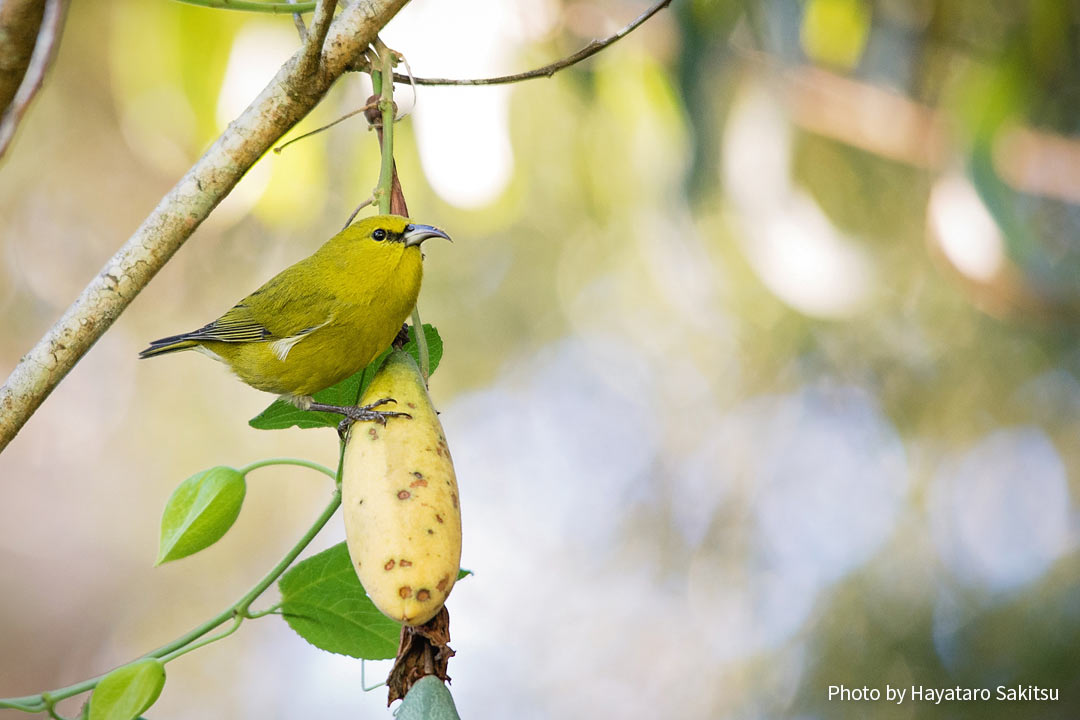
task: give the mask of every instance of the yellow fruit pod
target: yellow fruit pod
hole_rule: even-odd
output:
[[[369,597],[384,615],[407,625],[421,625],[437,615],[458,577],[461,549],[461,522],[456,477],[444,433],[417,365],[409,353],[395,349],[386,359],[360,401],[364,406],[389,397],[397,402],[377,408],[382,411],[409,413],[411,418],[389,416],[386,425],[363,421],[353,425],[346,443],[342,480],[342,500],[347,544],[353,566]]]

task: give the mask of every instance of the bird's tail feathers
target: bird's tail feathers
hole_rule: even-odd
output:
[[[151,342],[149,347],[139,353],[139,358],[147,358],[178,351],[192,348],[199,345],[198,340],[187,339],[187,335],[179,335],[156,340]]]

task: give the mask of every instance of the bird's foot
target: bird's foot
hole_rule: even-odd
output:
[[[340,406],[321,403],[311,402],[307,409],[314,411],[327,412],[344,415],[343,419],[338,426],[339,436],[344,439],[349,429],[353,423],[358,421],[375,422],[385,426],[390,417],[402,417],[412,419],[408,413],[392,411],[380,410],[375,409],[389,403],[397,403],[393,398],[384,398],[364,406]]]

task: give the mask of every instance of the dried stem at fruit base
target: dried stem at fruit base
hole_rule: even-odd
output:
[[[447,672],[449,659],[456,654],[448,645],[450,640],[448,612],[444,606],[435,617],[423,626],[402,626],[398,655],[387,681],[388,689],[388,706],[395,700],[404,698],[412,686],[426,675],[434,675],[444,682],[450,682]]]

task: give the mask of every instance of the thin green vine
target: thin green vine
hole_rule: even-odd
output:
[[[376,41],[376,51],[380,57],[383,70],[371,72],[373,88],[379,96],[378,108],[382,116],[382,148],[380,174],[378,184],[373,194],[381,214],[388,214],[391,210],[391,196],[394,165],[393,148],[394,120],[393,81],[383,82],[383,77],[392,78],[392,57],[388,49],[380,41]]]
[[[290,566],[335,513],[341,503],[340,481],[343,450],[343,444],[336,474],[324,467],[302,462],[276,464],[294,464],[307,466],[325,473],[336,479],[336,485],[329,503],[313,524],[274,568],[239,599],[218,615],[171,642],[156,649],[138,659],[155,658],[168,662],[187,653],[228,636],[235,632],[245,620],[258,618],[272,613],[278,609],[276,605],[265,611],[251,612],[250,607]],[[32,713],[48,712],[55,717],[54,706],[60,701],[94,689],[106,675],[102,675],[65,687],[28,696],[0,699],[0,709],[14,709]],[[230,620],[234,622],[230,628],[214,636],[203,638]],[[258,462],[252,466],[261,466]]]
[[[210,644],[226,637],[232,634],[238,629],[245,619],[244,615],[236,615],[233,620],[233,624],[226,630],[218,634],[203,638],[196,642],[191,643],[159,658],[164,663],[168,662],[190,652]]]
[[[376,63],[372,62],[371,74],[374,93],[380,96],[378,107],[382,116],[382,150],[379,182],[373,194],[381,214],[390,214],[394,167],[393,143],[395,114],[393,95],[394,77],[394,54],[378,37],[374,44],[374,52],[378,58],[380,70],[375,70]],[[413,309],[411,319],[417,344],[421,371],[426,381],[430,374],[430,354],[417,304]]]
[[[271,458],[252,463],[238,470],[241,475],[246,475],[254,470],[265,467],[279,465],[287,465],[305,467],[322,473],[326,475],[330,478],[336,480],[337,476],[336,472],[318,463],[296,458]]]

